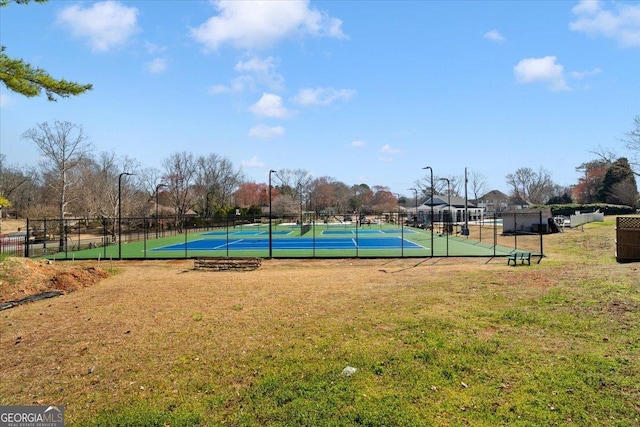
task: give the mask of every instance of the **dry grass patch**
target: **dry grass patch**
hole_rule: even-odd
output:
[[[0,404],[64,404],[70,425],[428,425],[530,425],[570,424],[633,425],[638,423],[640,324],[637,265],[613,263],[611,254],[571,255],[571,262],[561,262],[566,235],[552,239],[549,249],[553,256],[529,267],[508,267],[503,259],[265,260],[259,270],[244,272],[195,271],[191,260],[112,263],[108,268],[119,272],[82,291],[1,312],[0,343],[3,359],[0,371]],[[339,376],[347,364],[359,370],[350,378]]]

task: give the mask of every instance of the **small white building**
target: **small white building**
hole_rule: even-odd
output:
[[[431,218],[431,197],[424,200],[419,206],[407,209],[410,221],[417,221],[418,224],[426,224],[442,222],[458,223],[462,223],[466,221],[479,221],[483,219],[484,209],[476,206],[468,200],[465,208],[465,199],[457,196],[435,195],[433,199],[433,218]]]
[[[511,210],[513,211],[503,213],[502,217],[503,223],[503,233],[547,233],[551,232],[553,219],[551,213],[551,209],[545,208],[543,209],[533,210]]]

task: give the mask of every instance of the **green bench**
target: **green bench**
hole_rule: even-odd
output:
[[[507,256],[507,264],[510,265],[512,261],[514,266],[517,265],[517,261],[519,260],[522,266],[523,265],[524,265],[526,260],[526,262],[529,266],[531,261],[531,255],[533,255],[529,252],[515,252]]]

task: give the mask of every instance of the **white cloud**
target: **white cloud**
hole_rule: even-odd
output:
[[[575,21],[571,22],[569,26],[571,30],[583,32],[593,37],[601,36],[616,40],[621,46],[628,47],[636,47],[640,46],[640,5],[636,4],[624,4],[612,2],[608,2],[604,3],[596,0],[583,0],[571,10],[577,17]]]
[[[144,41],[144,46],[148,53],[152,55],[158,54],[163,52],[166,51],[166,47],[157,45],[148,41]]]
[[[243,160],[240,165],[244,168],[261,168],[265,167],[265,163],[259,160],[257,156],[253,156],[252,158],[248,160]]]
[[[253,55],[244,60],[239,61],[234,67],[235,70],[239,72],[250,72],[258,74],[268,74],[272,72],[275,68],[275,59],[270,56],[265,58],[261,58],[257,56]]]
[[[490,31],[489,31],[483,35],[484,38],[492,41],[499,42],[503,42],[507,40],[495,29]]]
[[[291,113],[284,106],[281,97],[277,95],[268,93],[263,93],[262,97],[253,105],[248,109],[253,113],[258,116],[274,118],[284,118],[289,117]]]
[[[570,76],[575,79],[582,80],[582,79],[600,74],[603,71],[599,68],[596,68],[592,70],[579,72],[580,71],[574,71],[570,72]]]
[[[521,60],[514,68],[514,73],[518,82],[523,83],[534,83],[538,82],[548,84],[553,91],[569,90],[564,74],[564,67],[556,62],[557,58],[554,56],[547,56],[542,58],[529,58]]]
[[[360,148],[365,146],[366,144],[364,141],[360,140],[355,140],[350,143],[350,145],[351,147]]]
[[[392,148],[390,144],[384,144],[379,152],[383,153],[383,156],[379,157],[378,158],[379,161],[388,163],[394,161],[394,155],[401,153],[401,151],[397,149]]]
[[[261,58],[257,56],[249,56],[246,60],[242,60],[237,63],[234,68],[237,71],[241,73],[250,73],[258,83],[263,85],[272,90],[281,90],[284,86],[284,78],[276,72],[277,61],[273,57]]]
[[[252,87],[254,84],[254,79],[250,76],[241,76],[232,80],[230,85],[224,85],[220,84],[211,86],[209,89],[209,93],[212,95],[216,95],[226,93],[242,92],[248,87]]]
[[[116,1],[108,0],[95,3],[90,7],[84,8],[78,4],[62,9],[58,14],[58,22],[69,27],[73,36],[87,38],[93,51],[107,51],[112,48],[125,44],[138,31],[137,20],[138,10],[134,7],[127,7]]]
[[[600,7],[599,0],[580,0],[578,5],[577,5],[571,10],[577,14],[592,14],[597,12]]]
[[[249,1],[219,0],[214,3],[218,14],[210,18],[199,27],[192,29],[191,33],[194,38],[208,49],[217,50],[220,46],[228,43],[238,48],[249,49],[270,47],[285,38],[294,35],[326,36],[336,38],[345,38],[341,28],[342,23],[339,19],[333,18],[324,13],[309,7],[309,0],[295,1]]]
[[[234,70],[241,73],[245,73],[233,79],[229,85],[218,84],[213,86],[209,89],[209,94],[216,95],[226,93],[238,93],[247,90],[256,90],[257,87],[263,87],[273,91],[281,90],[284,86],[284,78],[275,71],[277,61],[273,57],[261,58],[257,56],[249,56],[245,59],[238,61],[234,67]]]
[[[165,71],[167,67],[167,63],[165,59],[161,58],[156,58],[151,61],[145,64],[145,67],[147,71],[153,74],[161,73]]]
[[[261,138],[270,138],[285,135],[285,129],[281,126],[276,126],[272,127],[265,125],[261,124],[250,129],[249,134],[250,137]]]
[[[397,149],[393,149],[390,145],[391,144],[384,144],[380,151],[383,153],[390,154],[397,154],[401,152],[401,151]]]
[[[320,87],[316,88],[302,88],[295,97],[294,101],[299,104],[304,106],[315,105],[328,105],[338,100],[348,100],[355,94],[355,90],[345,89],[323,88]]]

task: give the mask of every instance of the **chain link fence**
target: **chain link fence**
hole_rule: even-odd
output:
[[[269,215],[213,217],[146,217],[106,218],[28,219],[26,236],[2,244],[3,253],[11,251],[26,257],[43,257],[59,259],[168,259],[216,256],[236,257],[255,256],[264,258],[389,257],[504,256],[514,251],[526,251],[543,256],[543,235],[553,232],[551,222],[539,212],[507,213],[499,217],[485,217],[480,220],[463,222],[430,222],[428,218],[418,221],[402,212],[374,215],[360,215],[351,213],[326,215],[313,212],[303,212],[294,216],[280,216],[269,219]]]

